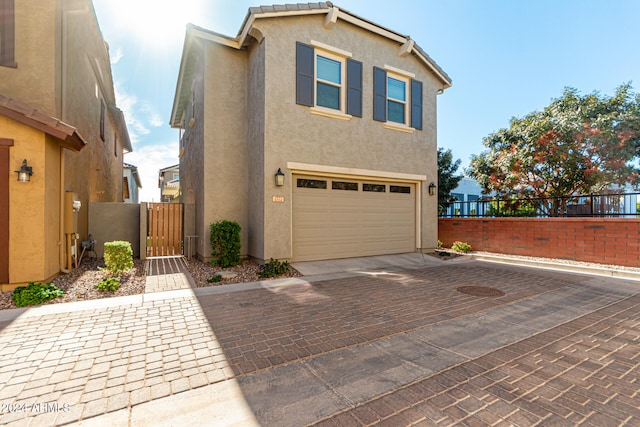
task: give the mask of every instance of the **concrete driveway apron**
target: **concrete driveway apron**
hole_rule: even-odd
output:
[[[76,304],[58,304],[12,314],[0,313],[3,329],[0,333],[0,401],[4,405],[0,422],[21,425],[76,423],[80,425],[309,425],[640,425],[640,285],[634,281],[460,259],[450,261],[369,269],[255,283],[149,293],[141,296]],[[460,292],[465,285],[481,291],[498,290],[495,296],[478,296]]]

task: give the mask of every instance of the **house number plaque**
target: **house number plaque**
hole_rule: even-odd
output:
[[[281,195],[276,195],[272,196],[272,202],[277,203],[284,203],[285,201],[285,196]]]

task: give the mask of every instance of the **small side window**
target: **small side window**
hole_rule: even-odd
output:
[[[0,0],[0,66],[13,67],[13,68],[17,67],[15,60],[15,21],[14,0]]]

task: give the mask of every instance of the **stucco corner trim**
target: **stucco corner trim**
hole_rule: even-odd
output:
[[[413,133],[415,132],[415,128],[409,127],[405,125],[397,123],[391,122],[385,122],[384,124],[383,122],[383,127],[389,129],[397,131],[399,131],[407,133]]]
[[[378,179],[393,180],[407,182],[425,182],[427,178],[426,175],[401,173],[395,172],[354,168],[350,168],[334,166],[292,162],[287,162],[287,167],[292,173],[307,174],[315,174],[357,177],[367,179]]]
[[[352,115],[346,114],[336,110],[333,110],[315,106],[317,107],[310,107],[309,109],[310,113],[327,117],[334,118],[342,120],[351,120]]]

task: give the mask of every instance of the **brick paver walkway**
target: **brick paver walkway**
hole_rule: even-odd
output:
[[[466,264],[320,282],[305,287],[294,284],[273,289],[200,296],[199,300],[210,323],[215,326],[216,334],[235,373],[244,374],[289,362],[298,359],[383,338],[447,320],[479,312],[579,282],[580,276],[563,273],[487,264],[470,263]],[[497,287],[505,293],[502,298],[480,298],[460,293],[455,288],[470,285]]]
[[[146,293],[162,292],[167,291],[185,289],[190,289],[192,286],[184,257],[178,256],[173,257],[160,257],[148,258],[146,262],[147,276],[145,290]]]
[[[212,405],[217,391],[233,389],[261,425],[455,425],[640,425],[640,295],[640,283],[479,262],[446,263],[442,266],[308,283],[301,279],[289,279],[250,286],[240,285],[185,290],[188,275],[179,278],[178,289],[109,300],[50,305],[17,312],[13,318],[0,314],[0,374],[0,425],[60,425],[84,419],[111,425],[109,417],[120,413],[125,424],[138,426],[135,409],[147,408],[146,415],[151,417],[156,403],[168,411],[185,395],[202,409]],[[457,286],[491,286],[503,291],[505,296],[490,298],[461,294]],[[217,406],[215,416],[224,415],[225,406]],[[177,409],[175,416],[189,417]]]
[[[381,425],[396,426],[408,425],[527,426],[640,426],[640,296],[635,296],[537,335],[401,388],[381,397],[370,400],[321,422],[317,426]]]

